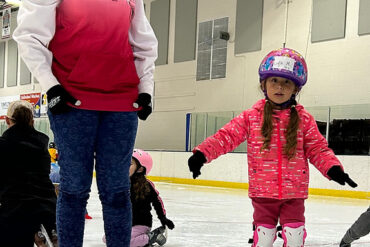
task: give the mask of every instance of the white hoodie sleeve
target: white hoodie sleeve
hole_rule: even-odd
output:
[[[46,91],[52,87],[59,84],[59,83],[53,74],[51,68],[53,54],[47,48],[50,41],[53,37],[55,33],[56,17],[56,8],[61,0],[22,0],[22,3],[18,12],[17,21],[18,21],[18,25],[13,34],[13,38],[18,44],[18,49],[21,57],[31,72],[39,82],[43,90]]]
[[[135,64],[138,75],[140,79],[139,89],[139,93],[147,93],[153,96],[154,84],[154,70],[155,66],[154,63],[157,58],[157,51],[158,43],[156,37],[152,28],[145,15],[144,9],[143,0],[136,0],[135,12],[134,16],[132,20],[131,27],[129,33],[129,40],[132,47],[135,60]]]

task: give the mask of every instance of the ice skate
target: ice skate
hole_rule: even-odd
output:
[[[56,230],[52,230],[51,235],[51,239],[50,239],[53,245],[53,247],[57,247],[59,246],[58,243],[58,238]]]
[[[160,246],[162,246],[166,243],[167,239],[167,232],[165,227],[162,226],[155,229],[148,234],[149,236],[149,241],[148,246],[155,246],[156,244]]]
[[[44,239],[44,245],[41,245],[41,247],[58,247],[57,236],[55,230],[52,231],[52,234],[51,239],[49,236],[43,224],[42,223],[40,229],[39,233],[41,233],[43,235]],[[56,245],[53,244],[56,243]]]
[[[38,231],[35,235],[35,243],[37,247],[47,247],[46,242],[46,241],[45,237],[41,231]]]
[[[55,230],[52,230],[50,238],[49,237],[49,236],[44,234],[43,230],[39,230],[35,235],[35,245],[38,247],[58,247],[58,241],[57,234]]]

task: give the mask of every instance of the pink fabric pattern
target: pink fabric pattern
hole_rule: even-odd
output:
[[[149,238],[148,233],[150,232],[151,228],[143,225],[137,225],[132,227],[131,238],[130,247],[141,247],[147,245],[149,241]]]
[[[328,145],[324,137],[320,134],[314,118],[299,103],[296,107],[301,121],[297,135],[297,148],[295,157],[289,160],[283,152],[284,145],[286,144],[285,132],[290,118],[290,109],[276,110],[273,120],[274,129],[269,150],[261,150],[263,143],[263,137],[261,134],[261,129],[263,121],[263,110],[265,103],[265,99],[261,99],[250,109],[246,110],[232,120],[213,135],[204,140],[201,144],[194,148],[194,151],[198,150],[204,154],[208,163],[220,156],[233,150],[246,140],[248,149],[249,197],[254,197],[275,198],[279,199],[308,198],[309,170],[308,159],[328,180],[327,172],[332,166],[337,165],[342,167],[340,162]]]

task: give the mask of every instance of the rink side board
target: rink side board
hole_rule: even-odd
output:
[[[151,181],[158,182],[164,182],[180,184],[198,185],[203,186],[220,187],[227,188],[244,189],[248,189],[249,184],[247,183],[228,182],[220,181],[206,180],[179,178],[164,177],[154,176],[147,176]],[[370,193],[366,191],[349,191],[341,190],[327,189],[309,188],[309,194],[312,195],[328,196],[337,197],[341,197],[361,199],[365,199],[370,200]]]

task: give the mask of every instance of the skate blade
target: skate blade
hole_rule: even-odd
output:
[[[44,226],[43,225],[42,223],[40,228],[41,230],[41,231],[45,238],[46,242],[46,247],[54,247],[54,246]]]
[[[157,236],[157,239],[155,244],[157,244],[154,246],[163,246],[167,241],[167,228],[164,228],[164,231]]]

